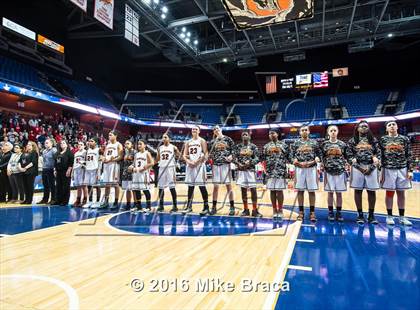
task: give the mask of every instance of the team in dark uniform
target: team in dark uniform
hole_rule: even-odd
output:
[[[265,145],[262,152],[261,160],[265,162],[266,172],[266,185],[268,190],[270,190],[270,197],[273,209],[273,220],[283,220],[283,207],[284,195],[282,190],[286,188],[288,172],[286,164],[291,160],[288,156],[289,148],[287,144],[278,140],[278,133],[274,130],[270,130],[269,133],[270,142]]]
[[[337,139],[338,131],[337,126],[333,125],[327,128],[327,132],[328,138],[321,144],[322,158],[322,167],[325,173],[324,176],[324,190],[328,192],[328,206],[329,212],[328,219],[332,221],[336,220],[342,223],[343,219],[341,212],[342,208],[342,192],[347,191],[347,182],[346,169],[348,152],[347,149],[347,144],[342,141]],[[336,195],[336,213],[334,218],[333,201],[334,203],[334,192]]]
[[[133,179],[131,166],[133,165],[135,152],[133,144],[130,140],[127,140],[124,145],[124,151],[123,160],[121,166],[121,182],[122,188],[126,193],[126,209],[131,209],[132,191],[133,190],[132,185],[132,179]]]
[[[410,189],[411,185],[412,173],[414,169],[414,162],[411,150],[410,141],[408,137],[398,134],[398,124],[394,121],[390,121],[385,124],[387,134],[381,137],[380,142],[380,147],[382,154],[381,164],[382,168],[381,187],[387,191],[385,201],[388,215],[386,221],[387,225],[395,225],[395,223],[392,215],[393,197],[395,192],[397,192],[397,201],[399,212],[399,220],[402,225],[412,226],[412,224],[405,216],[405,190]]]
[[[304,220],[304,190],[308,191],[309,195],[310,209],[310,219],[312,222],[316,222],[315,209],[315,198],[316,200],[315,192],[318,188],[319,178],[318,179],[317,163],[320,162],[321,154],[318,142],[315,140],[309,138],[310,130],[309,126],[302,126],[299,131],[300,133],[300,139],[296,140],[292,145],[290,154],[291,158],[291,162],[295,165],[295,187],[298,191],[298,196],[299,214],[297,218],[299,220]]]
[[[362,195],[363,189],[367,189],[368,197],[369,213],[368,218],[368,222],[374,224],[378,224],[378,221],[375,219],[374,212],[376,201],[376,193],[375,191],[379,189],[379,176],[378,167],[380,163],[381,153],[377,139],[371,133],[368,123],[365,121],[361,121],[355,126],[354,136],[348,141],[348,148],[349,154],[348,158],[352,165],[351,172],[350,186],[355,190],[354,198],[358,214],[357,221],[360,225],[365,222],[362,206]]]
[[[215,126],[213,130],[214,135],[214,139],[211,141],[210,146],[209,156],[213,163],[212,170],[213,176],[212,180],[214,185],[213,192],[213,200],[212,207],[210,214],[217,214],[217,203],[219,188],[220,184],[225,184],[229,196],[230,208],[229,215],[235,215],[234,198],[231,183],[231,172],[230,165],[233,160],[234,142],[230,137],[223,135],[222,130],[219,126]]]
[[[235,146],[234,153],[234,162],[237,166],[238,174],[237,185],[241,187],[241,193],[244,209],[241,215],[244,216],[249,216],[250,214],[248,207],[248,203],[247,190],[250,189],[251,193],[252,204],[253,204],[252,216],[257,217],[262,217],[262,214],[258,212],[257,203],[257,192],[256,188],[257,186],[255,170],[255,166],[259,161],[259,153],[258,149],[256,145],[250,142],[250,136],[249,132],[245,131],[241,135],[242,139],[242,143]]]

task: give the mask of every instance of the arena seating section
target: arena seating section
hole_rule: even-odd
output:
[[[44,91],[56,93],[56,91],[42,80],[39,73],[36,69],[29,65],[24,64],[16,61],[12,59],[0,56],[0,78],[14,82]]]
[[[49,78],[54,78],[71,90],[72,98],[82,103],[111,110],[116,110],[118,105],[123,102],[124,94],[120,93],[114,93],[110,96],[97,86],[90,82],[62,77],[54,73],[42,72],[30,65],[22,63],[7,57],[0,56],[0,79],[5,81],[14,82],[27,87],[54,94],[63,95],[53,84],[48,82]],[[325,111],[330,105],[330,94],[321,96],[309,96],[304,99],[300,98],[290,98],[278,100],[278,112],[282,113],[281,121],[300,121],[326,118]],[[370,116],[374,114],[378,105],[384,103],[389,93],[389,89],[379,91],[337,94],[339,104],[347,109],[349,117],[357,117]],[[130,95],[129,103],[143,104],[137,107],[128,107],[135,117],[145,119],[159,119],[159,114],[170,108],[168,99],[158,98],[141,95]],[[244,103],[236,106],[234,113],[240,116],[241,124],[261,123],[264,115],[272,105],[271,101],[263,103],[255,103],[248,105]],[[222,106],[206,106],[203,101],[196,102],[197,106],[189,105],[183,108],[183,111],[198,113],[202,118],[202,123],[220,123],[220,116],[226,112]],[[418,110],[420,99],[420,86],[414,86],[401,91],[401,98],[405,102],[404,111]],[[176,105],[180,106],[182,103],[178,101]]]

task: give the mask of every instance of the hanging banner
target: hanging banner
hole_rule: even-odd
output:
[[[126,3],[125,18],[125,38],[133,43],[138,46],[139,46],[139,14],[135,11],[127,4]]]
[[[95,18],[102,23],[111,29],[113,29],[113,18],[114,4],[114,0],[95,0],[94,11],[94,18]]]
[[[314,16],[314,0],[222,0],[225,7],[237,30],[251,29],[253,28],[272,25],[285,22],[310,18]]]
[[[86,12],[87,10],[87,0],[69,0],[84,11]]]

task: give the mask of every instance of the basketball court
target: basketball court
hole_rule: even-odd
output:
[[[265,217],[259,219],[227,216],[227,208],[222,208],[218,215],[201,217],[197,214],[141,213],[99,211],[79,208],[38,206],[16,207],[1,206],[1,273],[2,309],[56,309],[60,308],[83,309],[99,308],[104,309],[126,308],[131,309],[198,309],[221,308],[225,309],[312,308],[353,308],[351,297],[359,299],[360,306],[372,303],[386,307],[412,308],[418,305],[418,288],[416,278],[418,273],[419,211],[416,201],[420,198],[418,184],[408,195],[407,213],[413,222],[413,227],[387,227],[382,216],[377,217],[382,222],[378,226],[368,225],[360,226],[354,222],[356,214],[351,192],[345,194],[345,223],[329,223],[326,219],[327,213],[322,201],[323,192],[316,193],[321,205],[317,211],[319,220],[315,225],[309,221],[297,222],[293,206],[295,191],[286,190],[286,218],[281,224],[271,220],[272,211],[267,195],[259,190],[262,199],[259,208]],[[198,213],[202,207],[200,202],[195,202],[193,209]],[[187,186],[179,184],[177,188],[181,194]],[[379,213],[385,211],[379,202]],[[378,195],[378,202],[383,201],[383,195]]]
[[[414,0],[3,0],[0,11],[0,309],[61,309],[82,310],[99,309],[264,309],[405,310],[420,309],[420,78],[418,71],[420,48],[420,2]]]

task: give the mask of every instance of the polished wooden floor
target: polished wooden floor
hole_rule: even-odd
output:
[[[0,238],[0,309],[189,309],[250,309],[273,308],[277,300],[278,292],[255,291],[246,293],[241,291],[241,280],[252,279],[254,283],[283,281],[301,224],[296,222],[273,231],[269,234],[257,234],[238,236],[189,237],[143,236],[122,233],[107,225],[112,214],[98,218]],[[235,283],[234,292],[195,292],[196,283],[207,279]],[[414,188],[407,192],[407,215],[420,218],[420,190],[417,183]],[[169,292],[150,292],[154,280],[167,280],[171,282]],[[344,194],[344,209],[355,211],[352,190]],[[377,213],[385,213],[384,191],[377,191]],[[142,292],[135,292],[131,286],[133,279],[141,279],[146,284]],[[285,191],[285,205],[293,205],[296,194],[291,188]],[[317,194],[317,207],[326,208],[326,194],[320,190]],[[259,188],[260,202],[269,204],[269,193]],[[185,201],[186,185],[178,185],[179,201]],[[259,209],[265,216],[271,216],[271,207],[264,206]],[[190,285],[186,292],[182,292],[181,282],[186,279]],[[240,205],[240,192],[235,188],[235,201]],[[178,291],[174,292],[174,280],[178,281]],[[197,203],[193,208],[198,212],[202,206]],[[195,200],[200,201],[200,195],[197,188]],[[220,213],[228,213],[227,206]],[[366,197],[364,197],[365,209],[367,209]],[[3,203],[0,207],[12,207]],[[169,191],[165,198],[170,201]],[[354,213],[346,216],[354,217]]]

